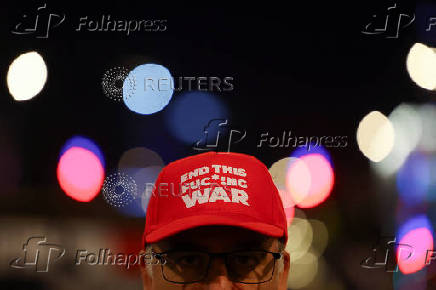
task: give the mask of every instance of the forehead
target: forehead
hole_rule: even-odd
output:
[[[161,241],[155,244],[159,249],[163,251],[176,248],[182,248],[208,251],[213,252],[223,252],[236,250],[253,249],[277,250],[277,239],[260,234],[256,232],[237,227],[223,226],[207,226],[203,227],[199,227],[185,231]]]

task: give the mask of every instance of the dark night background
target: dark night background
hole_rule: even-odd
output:
[[[81,135],[93,139],[103,151],[108,171],[114,170],[123,151],[135,147],[146,147],[160,154],[165,164],[197,152],[171,135],[164,121],[166,109],[171,110],[172,102],[163,110],[151,115],[142,115],[132,112],[121,102],[112,101],[103,94],[101,79],[108,69],[121,65],[132,68],[144,62],[158,63],[168,68],[174,76],[233,76],[234,91],[215,93],[229,110],[229,119],[232,126],[246,130],[247,138],[232,147],[232,151],[254,155],[268,166],[291,153],[295,148],[257,147],[262,133],[268,132],[270,136],[281,136],[283,131],[290,131],[297,136],[347,136],[347,147],[329,149],[335,169],[335,186],[329,199],[319,207],[303,210],[308,217],[324,221],[329,231],[329,243],[324,255],[328,271],[338,282],[324,288],[303,288],[308,289],[392,289],[392,273],[360,268],[359,262],[371,254],[372,246],[381,235],[395,235],[392,219],[393,206],[382,207],[375,198],[378,187],[370,170],[369,161],[360,153],[356,139],[356,131],[359,121],[370,111],[377,110],[387,115],[402,102],[423,103],[435,100],[436,94],[419,88],[410,79],[405,66],[405,60],[411,46],[417,41],[432,45],[436,43],[436,33],[419,33],[426,24],[418,22],[402,30],[398,39],[388,39],[382,35],[365,35],[360,32],[375,13],[382,13],[391,2],[376,1],[279,3],[265,2],[205,2],[196,4],[116,1],[112,2],[47,2],[48,8],[54,12],[66,14],[66,22],[50,31],[49,39],[37,39],[33,36],[15,35],[10,32],[25,11],[35,11],[41,2],[25,1],[3,1],[0,6],[0,139],[0,179],[13,185],[0,190],[0,237],[6,238],[13,223],[10,219],[24,219],[30,228],[32,219],[42,219],[53,227],[64,228],[63,220],[77,219],[102,221],[116,228],[118,238],[129,242],[132,247],[139,246],[144,219],[126,217],[108,205],[100,194],[91,203],[79,203],[64,195],[55,177],[60,148],[72,135]],[[32,100],[17,103],[9,94],[5,79],[9,65],[20,53],[36,50],[43,56],[48,68],[48,80],[42,92]],[[80,17],[99,18],[104,14],[117,19],[166,19],[167,30],[163,32],[133,32],[128,36],[123,32],[76,32]],[[28,278],[7,266],[8,261],[18,255],[23,241],[20,239],[3,245],[0,275],[8,289],[27,280],[50,284],[50,272]],[[404,13],[436,13],[436,6],[426,6],[426,2],[396,2]],[[125,275],[134,282],[136,289],[140,289],[139,275]],[[11,168],[3,160],[17,160],[17,168]],[[31,289],[47,289],[42,285]],[[176,100],[179,93],[175,92],[172,100]]]

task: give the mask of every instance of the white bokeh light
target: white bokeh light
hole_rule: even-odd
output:
[[[302,256],[294,259],[291,254],[291,263],[287,283],[288,288],[293,289],[298,289],[303,288],[309,285],[314,279],[318,273],[318,257],[311,252],[307,252]]]
[[[387,177],[391,176],[400,169],[411,152],[417,147],[422,135],[422,122],[418,111],[415,106],[408,104],[401,104],[395,108],[389,116],[389,120],[392,122],[395,132],[395,141],[394,146],[390,154],[385,159],[378,163],[373,163],[372,165],[376,172],[382,176]]]
[[[416,43],[410,50],[407,59],[407,69],[412,80],[419,86],[426,89],[430,90],[434,90],[436,87],[436,55],[435,50],[421,43]]]
[[[311,246],[313,239],[313,235],[314,235],[311,223],[306,219],[295,217],[291,224],[288,228],[288,242],[286,246],[286,251],[294,258],[292,259],[297,259],[301,257],[306,254],[309,250]]]
[[[357,131],[357,140],[359,148],[363,154],[373,162],[381,162],[391,151],[395,141],[395,133],[394,128],[390,120],[380,112],[376,111],[372,111],[362,119],[362,120],[359,124]]]
[[[19,101],[23,101],[31,99],[37,95],[43,88],[47,79],[47,67],[41,55],[36,52],[29,52],[20,55],[10,64],[7,76],[7,83],[10,93],[15,100]]]
[[[430,152],[436,152],[436,132],[435,128],[436,124],[436,106],[433,104],[424,104],[419,107],[418,111],[422,126],[422,135],[417,146],[419,150]]]

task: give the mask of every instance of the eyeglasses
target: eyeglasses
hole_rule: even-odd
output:
[[[229,280],[233,282],[248,284],[258,284],[267,282],[271,280],[273,276],[275,267],[275,260],[282,258],[282,253],[271,252],[262,250],[255,250],[237,251],[225,253],[212,253],[200,251],[189,251],[174,250],[160,253],[152,253],[156,258],[160,260],[162,269],[162,275],[165,280],[173,283],[184,284],[193,283],[202,281],[207,277],[210,267],[212,258],[219,257],[223,259],[225,263]]]

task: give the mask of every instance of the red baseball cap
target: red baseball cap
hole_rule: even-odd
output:
[[[158,177],[147,208],[145,229],[143,237],[143,244],[153,243],[186,230],[201,226],[223,225],[240,227],[258,232],[267,236],[282,238],[287,242],[287,224],[283,205],[277,189],[266,166],[253,156],[240,153],[216,152],[211,151],[177,160],[164,167]]]

